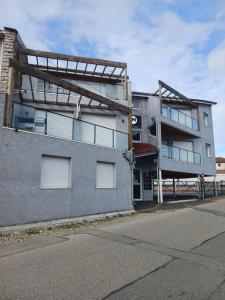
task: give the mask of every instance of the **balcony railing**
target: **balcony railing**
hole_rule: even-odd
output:
[[[128,150],[128,134],[123,132],[101,126],[62,115],[20,104],[14,102],[13,108],[13,112],[12,127],[15,128],[40,134],[62,138],[103,146],[109,147],[121,150]]]
[[[164,157],[175,160],[189,163],[200,164],[201,162],[201,157],[200,153],[195,152],[180,148],[166,145],[163,144],[161,147],[162,157]]]
[[[175,109],[168,105],[164,104],[163,103],[162,111],[162,115],[167,118],[185,126],[186,126],[196,131],[198,131],[198,124],[197,119],[193,118],[179,110]]]

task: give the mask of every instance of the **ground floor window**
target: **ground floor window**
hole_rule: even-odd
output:
[[[115,164],[110,162],[102,162],[98,161],[97,163],[96,174],[96,188],[115,188],[116,186],[115,166]]]
[[[41,165],[41,180],[40,187],[43,188],[70,188],[71,186],[71,158],[64,157],[60,157],[45,155],[42,156]]]

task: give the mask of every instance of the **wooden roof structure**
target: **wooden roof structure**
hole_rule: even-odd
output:
[[[185,96],[167,84],[160,80],[159,81],[159,87],[158,89],[153,95],[159,96],[163,102],[163,100],[174,102],[174,101],[188,104],[193,107],[197,107],[197,104],[190,99]]]
[[[120,111],[126,113],[131,113],[128,100],[127,73],[127,63],[106,60],[54,53],[24,48],[18,48],[17,55],[18,60],[14,59],[10,59],[9,66],[15,70],[20,78],[19,93],[22,101],[29,103],[55,105],[59,105],[90,108],[97,109],[107,109]],[[97,90],[92,88],[87,88],[88,84],[84,87],[78,84],[76,80],[94,81],[113,84],[121,83],[123,86],[123,101],[119,101],[103,94]],[[42,92],[43,96],[38,95],[33,85],[34,79],[38,80],[42,82],[44,87]],[[28,76],[29,88],[28,86],[29,93],[22,88],[22,80],[24,76]],[[48,88],[49,84],[54,85],[55,89],[55,95],[49,96]],[[64,91],[64,97],[61,97],[60,90]]]

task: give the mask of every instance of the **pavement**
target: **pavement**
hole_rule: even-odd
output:
[[[199,299],[225,300],[225,198],[208,203],[204,202],[183,204],[182,208],[157,210],[153,213],[144,212],[131,216],[119,218],[107,223],[100,223],[94,226],[87,226],[74,231],[69,230],[48,235],[40,235],[35,238],[16,241],[0,247],[0,299],[9,300],[19,299],[23,300],[30,299],[79,299],[83,300],[102,299],[127,299],[131,300],[154,299]]]

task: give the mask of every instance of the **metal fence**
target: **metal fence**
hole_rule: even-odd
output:
[[[164,200],[177,200],[197,198],[202,199],[209,197],[214,197],[221,196],[225,195],[225,181],[209,181],[211,182],[205,181],[194,181],[174,180],[176,181],[170,180],[163,180],[162,185],[163,194]],[[156,196],[157,195],[158,187],[158,182],[156,179],[154,182],[154,195]]]

